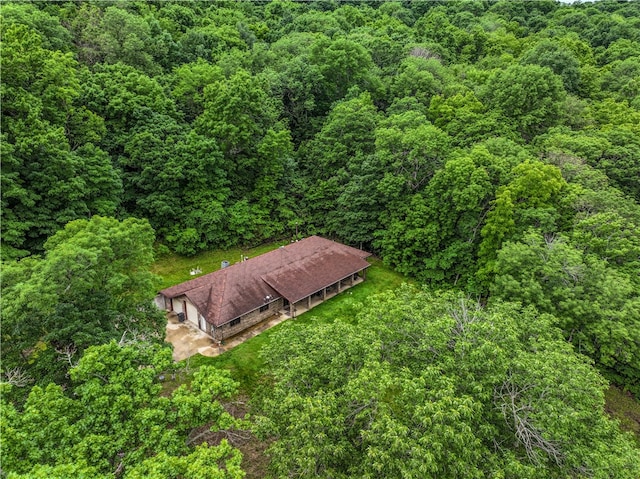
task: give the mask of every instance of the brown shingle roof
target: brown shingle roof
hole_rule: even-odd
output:
[[[210,323],[219,326],[282,296],[293,303],[369,266],[365,259],[370,253],[316,236],[312,236],[272,251],[178,285],[162,290],[161,294],[169,298],[185,295],[191,301]]]
[[[320,251],[277,269],[271,273],[262,276],[263,280],[275,290],[292,303],[304,298],[348,276],[369,266],[366,260],[348,252],[337,249],[329,249],[325,251]]]

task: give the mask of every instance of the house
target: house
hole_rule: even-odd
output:
[[[366,260],[370,253],[317,236],[312,236],[256,257],[250,258],[194,279],[160,291],[156,302],[169,311],[176,311],[180,318],[190,322],[216,340],[221,341],[273,315],[283,313],[295,317],[296,313],[309,309],[343,290],[365,279],[366,268],[370,265]]]

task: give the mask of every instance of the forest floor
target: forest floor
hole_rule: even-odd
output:
[[[623,391],[619,388],[612,385],[605,393],[606,406],[605,409],[608,414],[619,421],[621,429],[634,433],[636,443],[640,446],[640,401],[629,393]]]

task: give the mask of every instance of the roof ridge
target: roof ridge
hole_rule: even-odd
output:
[[[209,288],[209,292],[205,306],[205,313],[206,317],[208,317],[210,312],[211,302],[211,298],[213,294],[213,283],[211,283]]]

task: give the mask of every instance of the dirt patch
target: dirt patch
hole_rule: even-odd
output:
[[[622,391],[622,390],[612,385],[605,393],[606,402],[605,411],[611,416],[619,421],[621,429],[633,433],[637,444],[640,445],[640,402],[631,393]]]
[[[246,473],[245,479],[261,479],[267,476],[267,471],[270,461],[269,457],[265,452],[269,445],[267,442],[261,441],[254,436],[252,436],[250,440],[238,448],[241,452],[243,456],[241,467]]]
[[[242,461],[241,468],[246,474],[245,479],[260,479],[266,477],[269,459],[265,452],[270,443],[266,441],[261,441],[249,430],[237,430],[231,429],[212,432],[211,429],[212,423],[192,430],[187,441],[189,445],[198,445],[205,442],[211,446],[217,446],[223,439],[242,452]],[[240,395],[231,400],[223,403],[224,409],[237,419],[244,419],[249,412],[247,396]]]

